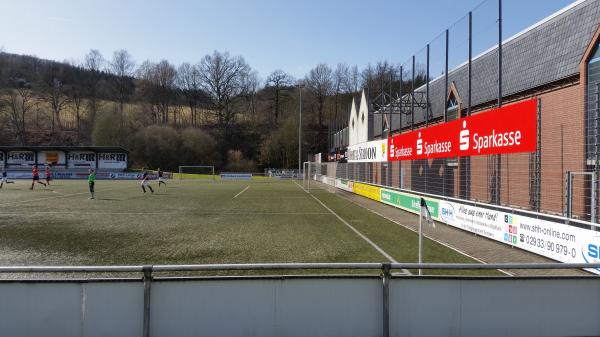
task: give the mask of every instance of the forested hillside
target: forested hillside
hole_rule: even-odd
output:
[[[369,87],[371,96],[377,96],[382,88],[396,92],[400,87],[398,68],[384,61],[360,70],[355,66],[318,64],[303,78],[295,78],[282,70],[277,70],[263,78],[241,57],[218,51],[203,57],[198,62],[175,65],[165,60],[156,63],[148,61],[139,63],[125,50],[115,51],[111,57],[105,58],[96,50],[92,50],[79,62],[55,62],[31,56],[0,53],[0,145],[109,145],[122,146],[130,150],[133,165],[172,168],[180,164],[210,164],[229,169],[254,170],[264,167],[297,167],[298,149],[298,116],[301,90],[302,98],[303,159],[308,153],[327,152],[329,129],[346,121],[351,97],[363,87]],[[410,87],[410,81],[402,83],[405,91]],[[418,76],[418,81],[423,82],[423,76]]]

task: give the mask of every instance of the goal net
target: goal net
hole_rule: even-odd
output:
[[[302,175],[303,181],[303,189],[308,192],[315,189],[322,189],[332,193],[336,193],[336,163],[330,163],[331,165],[325,165],[320,163],[304,162]]]
[[[214,182],[216,179],[214,166],[208,165],[187,165],[185,166],[179,166],[178,173],[176,173],[174,178],[181,180],[179,181],[186,180],[209,181]]]

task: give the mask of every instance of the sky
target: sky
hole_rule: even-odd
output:
[[[416,53],[418,60],[425,60],[424,47],[431,42],[431,63],[439,68],[443,65],[444,31],[450,29],[450,68],[467,59],[466,14],[473,9],[474,50],[476,54],[493,46],[497,41],[496,17],[498,0],[422,0],[418,1],[398,0],[210,0],[95,0],[0,0],[0,46],[5,52],[33,55],[46,59],[79,62],[90,49],[97,49],[108,59],[116,49],[127,49],[138,64],[146,60],[155,61],[165,59],[177,65],[183,62],[196,63],[205,55],[217,50],[243,56],[263,80],[273,70],[282,69],[299,79],[320,62],[334,66],[340,62],[362,67],[384,59],[396,64],[405,64]],[[507,38],[573,2],[569,0],[503,0],[503,37]]]

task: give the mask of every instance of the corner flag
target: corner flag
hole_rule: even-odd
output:
[[[420,200],[421,212],[421,216],[430,224],[435,228],[435,224],[431,216],[431,214],[424,198],[421,198]]]

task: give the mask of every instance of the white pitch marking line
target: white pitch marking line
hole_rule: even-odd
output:
[[[382,214],[345,197],[339,194],[337,196],[346,200],[379,216],[398,225],[399,226],[414,232],[418,234],[418,230],[414,229],[399,222]],[[437,239],[431,237],[425,234],[423,234],[424,237],[437,243],[447,248],[455,251],[465,256],[470,258],[483,264],[488,264],[484,261],[463,251]],[[515,275],[505,270],[499,269],[497,270],[509,276],[513,276]]]
[[[389,262],[394,263],[399,263],[395,259],[376,244],[351,225],[345,220],[331,209],[327,206],[320,200],[312,194],[309,195],[314,199],[326,209],[339,220],[353,231],[386,258]],[[400,269],[408,275],[412,275],[409,271],[405,269]],[[295,182],[300,188],[302,187],[299,184]]]
[[[51,199],[64,198],[72,196],[87,194],[89,194],[89,192],[77,192],[79,193],[65,194],[61,194],[54,196],[42,198],[25,200],[13,201],[4,203],[0,203],[0,206],[10,205],[14,204],[27,203],[40,201],[47,200]],[[129,186],[125,187],[120,187],[103,189],[97,190],[97,192],[101,192],[108,191],[130,188]]]
[[[241,195],[243,193],[247,190],[249,189],[250,185],[249,185],[233,197],[234,199]]]
[[[68,211],[38,211],[22,213],[10,212],[0,212],[0,216],[28,216],[35,215],[54,214],[77,215],[136,215],[134,216],[143,215],[163,215],[167,216],[178,215],[330,215],[330,212],[226,212],[215,210],[216,211],[196,212],[112,212],[108,213],[104,212],[90,212]]]

